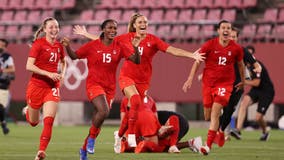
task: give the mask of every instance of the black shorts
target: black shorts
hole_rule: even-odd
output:
[[[158,118],[161,125],[164,125],[170,116],[174,115],[178,116],[179,120],[179,125],[180,129],[178,137],[178,141],[182,139],[185,136],[189,129],[189,125],[188,122],[184,116],[178,113],[170,111],[159,111],[157,112],[158,114]]]
[[[272,102],[274,97],[274,91],[262,91],[254,89],[251,89],[247,95],[252,99],[253,103],[259,102],[258,103],[257,112],[261,113],[261,114],[265,115],[266,112],[269,106]]]

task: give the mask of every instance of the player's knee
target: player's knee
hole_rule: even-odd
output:
[[[109,115],[109,109],[104,109],[106,110],[102,110],[97,113],[99,116],[100,117],[103,119],[107,118]]]

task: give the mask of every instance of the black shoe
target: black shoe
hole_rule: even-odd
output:
[[[1,126],[2,128],[3,134],[6,135],[9,133],[9,129],[7,127],[6,122],[2,122]]]
[[[267,141],[270,135],[268,131],[267,133],[263,133],[260,138],[259,140],[262,141]]]
[[[230,135],[237,139],[238,140],[242,139],[241,138],[241,132],[235,129],[234,129],[230,131]]]
[[[4,128],[2,128],[3,134],[6,135],[9,133],[9,129],[6,127]]]

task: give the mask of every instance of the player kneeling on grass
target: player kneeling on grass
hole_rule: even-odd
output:
[[[136,148],[129,147],[125,136],[127,136],[127,121],[122,121],[121,125],[120,130],[115,132],[115,141],[114,150],[116,153],[131,152],[139,153],[144,152],[164,152],[168,151],[170,153],[180,153],[180,149],[189,147],[192,151],[198,152],[202,144],[201,136],[185,142],[178,142],[187,132],[189,127],[187,122],[182,115],[173,112],[165,111],[159,111],[161,116],[160,115],[159,120],[168,119],[162,127],[157,117],[158,114],[156,110],[156,106],[154,101],[151,97],[147,96],[143,99],[144,103],[139,107],[138,118],[136,126],[136,135],[138,144]],[[124,98],[121,104],[121,118],[128,115],[127,108],[127,98]]]

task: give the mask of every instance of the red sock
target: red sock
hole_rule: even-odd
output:
[[[100,128],[98,128],[93,125],[92,125],[89,130],[89,137],[94,138],[95,139],[98,135],[100,132]]]
[[[176,145],[176,144],[178,140],[178,136],[180,128],[179,125],[179,118],[177,116],[173,115],[174,116],[170,116],[168,120],[169,124],[169,125],[173,126],[172,130],[173,130],[172,134],[170,134],[170,145],[173,146],[171,145]]]
[[[27,108],[26,117],[26,121],[33,127],[35,127],[39,122],[39,121],[34,123],[30,121],[29,116],[29,112]]]
[[[118,133],[119,137],[122,137],[124,135],[128,128],[128,114],[127,111],[120,125],[119,132]]]
[[[43,121],[44,124],[42,132],[40,139],[40,143],[39,150],[41,150],[45,151],[48,145],[51,138],[52,130],[54,119],[54,117],[45,117]]]
[[[137,95],[133,95],[130,99],[130,106],[131,104],[129,112],[128,127],[129,134],[134,134],[135,132],[135,124],[137,119],[138,113],[138,109],[142,102],[141,103],[141,99],[140,95],[136,94]]]
[[[207,146],[211,149],[212,144],[215,138],[217,131],[212,130],[208,130],[207,141]]]
[[[100,132],[100,128],[97,128],[93,125],[92,125],[89,130],[89,135],[85,138],[84,143],[82,147],[83,150],[86,150],[86,148],[88,137],[94,138],[95,139],[98,135]]]

